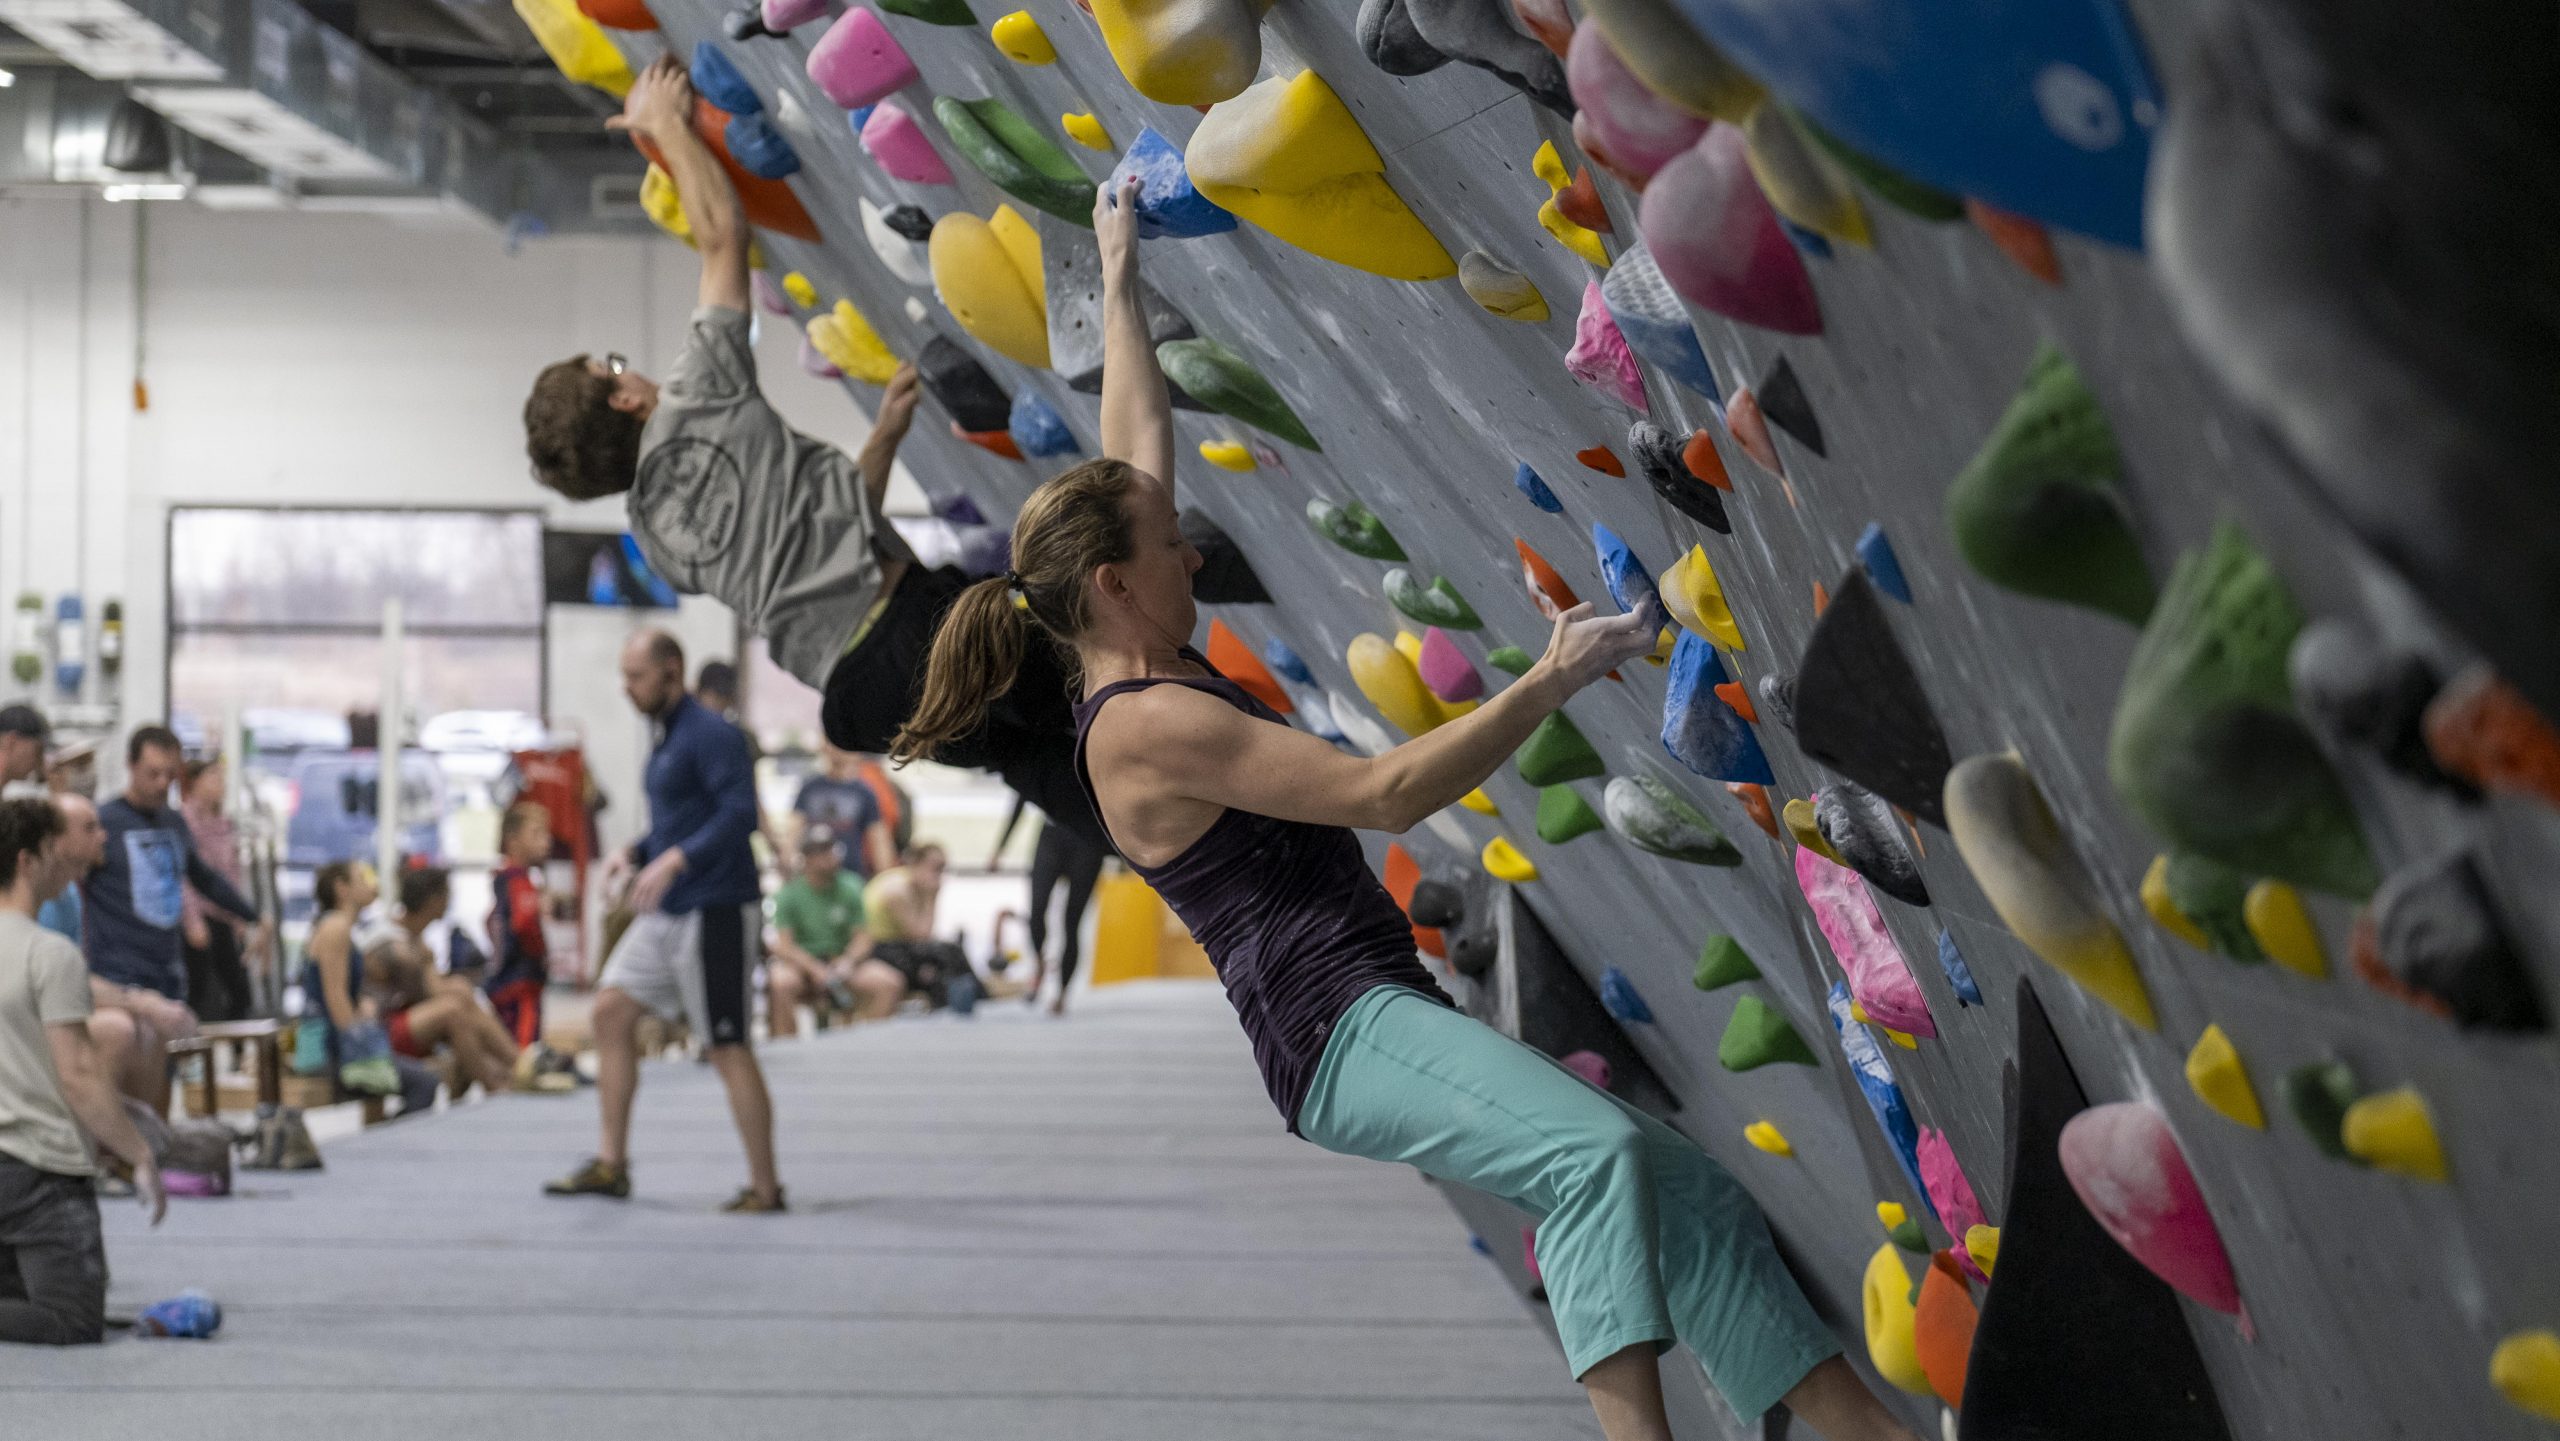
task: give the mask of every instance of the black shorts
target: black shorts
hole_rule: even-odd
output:
[[[934,757],[939,763],[994,773],[1057,824],[1107,852],[1110,843],[1075,775],[1075,725],[1065,668],[1045,634],[1032,637],[1014,686],[991,705],[979,730],[946,744]],[[884,755],[913,710],[921,690],[931,644],[945,611],[969,582],[955,566],[931,570],[911,567],[901,578],[868,633],[833,665],[823,689],[822,724],[828,740],[843,750]]]

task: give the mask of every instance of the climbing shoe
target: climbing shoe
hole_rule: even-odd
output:
[[[558,1196],[599,1195],[619,1199],[627,1199],[631,1188],[627,1167],[610,1165],[599,1159],[591,1159],[569,1176],[547,1183],[544,1188],[545,1194]]]
[[[175,1297],[155,1303],[143,1309],[136,1319],[134,1328],[137,1335],[194,1339],[209,1338],[219,1328],[222,1318],[221,1306],[201,1290],[190,1289]]]
[[[740,1214],[771,1214],[788,1212],[784,1190],[778,1187],[770,1199],[763,1198],[750,1186],[741,1189],[737,1195],[721,1207],[722,1212]]]

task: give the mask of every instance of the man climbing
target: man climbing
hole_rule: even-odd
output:
[[[542,371],[524,409],[529,453],[539,482],[573,500],[627,494],[631,529],[648,561],[677,588],[716,596],[765,637],[775,662],[823,693],[826,738],[849,751],[883,754],[911,711],[927,648],[944,611],[968,581],[957,569],[925,570],[880,512],[898,448],[911,423],[920,385],[911,366],[889,380],[872,432],[857,458],[790,429],[760,393],[750,342],[747,222],[734,184],[690,124],[694,95],[683,68],[664,58],[639,75],[612,126],[649,141],[673,179],[702,261],[697,311],[663,386],[629,369],[620,355],[571,357]],[[1056,821],[1102,845],[1105,837],[1074,777],[1071,718],[1062,674],[1044,646],[978,730],[941,748],[939,761],[997,773]]]

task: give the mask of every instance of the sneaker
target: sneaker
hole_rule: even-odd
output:
[[[397,1069],[388,1057],[378,1057],[347,1063],[340,1068],[340,1081],[345,1090],[361,1095],[393,1096],[400,1094],[401,1084]]]
[[[599,1159],[591,1159],[569,1176],[547,1183],[544,1188],[544,1194],[558,1196],[599,1195],[625,1200],[630,1194],[630,1179],[626,1166],[610,1166]]]
[[[201,1290],[189,1289],[176,1297],[146,1306],[136,1319],[134,1327],[136,1335],[194,1339],[209,1338],[219,1328],[222,1318],[221,1306]]]
[[[538,1072],[533,1075],[525,1088],[535,1094],[555,1095],[572,1093],[577,1090],[579,1082],[575,1075],[556,1072]]]
[[[767,1214],[788,1212],[785,1192],[779,1186],[770,1201],[758,1196],[751,1186],[742,1189],[733,1199],[721,1207],[722,1212],[738,1214]]]

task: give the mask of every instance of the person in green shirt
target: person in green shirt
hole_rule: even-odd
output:
[[[822,1026],[833,1013],[866,1020],[893,1012],[906,991],[906,978],[897,970],[869,957],[872,942],[864,927],[865,901],[862,879],[841,866],[837,837],[824,826],[811,826],[800,839],[801,868],[776,896],[767,969],[770,1034],[777,1039],[798,1035],[798,1007],[806,1002],[817,1012]]]

